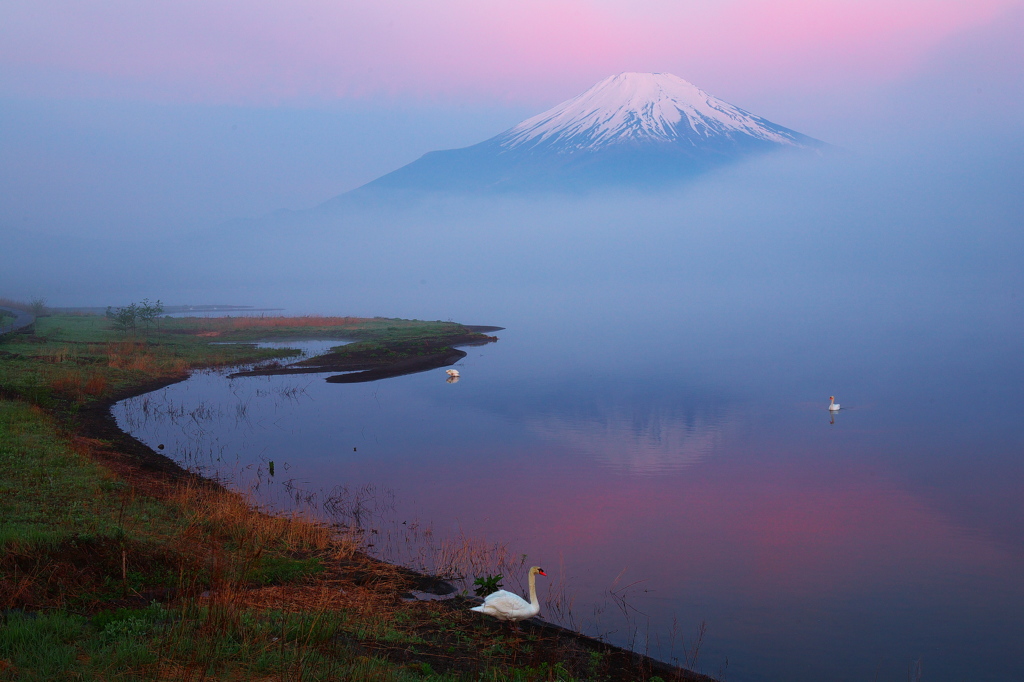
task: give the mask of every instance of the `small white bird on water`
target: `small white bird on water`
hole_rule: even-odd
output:
[[[449,377],[459,377],[460,375],[459,371],[454,369],[448,369],[447,368],[446,373]]]
[[[829,411],[839,411],[840,409],[840,405],[833,402],[835,400],[834,396],[830,396],[830,400]]]
[[[529,569],[529,591],[530,601],[528,602],[517,594],[504,590],[500,590],[487,596],[482,605],[469,609],[489,615],[503,621],[519,621],[528,619],[538,615],[540,608],[536,592],[536,575],[546,576],[545,572],[538,566],[534,566]]]

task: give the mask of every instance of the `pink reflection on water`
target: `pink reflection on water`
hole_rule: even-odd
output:
[[[601,590],[624,568],[635,579],[644,578],[665,597],[682,584],[753,601],[816,601],[909,589],[916,593],[942,588],[962,575],[995,580],[1020,567],[1019,558],[969,529],[957,526],[944,513],[899,487],[871,466],[852,461],[759,462],[727,457],[674,475],[630,479],[610,469],[582,468],[571,477],[546,467],[542,456],[535,455],[515,468],[474,466],[456,480],[422,471],[396,473],[395,487],[411,491],[426,482],[433,495],[417,495],[423,514],[443,527],[449,523],[468,534],[481,534],[493,539],[513,539],[535,560],[552,564],[562,556],[570,572]],[[509,462],[502,456],[488,461]]]

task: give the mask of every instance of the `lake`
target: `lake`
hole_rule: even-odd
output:
[[[224,371],[198,372],[185,381],[115,406],[120,426],[187,466],[231,481],[271,507],[286,508],[305,498],[377,530],[373,551],[415,564],[444,540],[503,545],[509,560],[544,566],[542,615],[729,680],[906,680],[920,669],[925,680],[1024,680],[1024,509],[1024,421],[1014,407],[1024,371],[1016,293],[986,282],[910,276],[866,277],[827,287],[815,274],[778,272],[769,277],[720,279],[714,287],[687,276],[523,290],[517,304],[501,306],[502,316],[458,321],[506,326],[497,343],[467,349],[458,383],[448,383],[443,369],[365,384],[327,384],[322,375],[228,379]],[[293,344],[317,353],[336,342]],[[827,410],[830,394],[843,408],[833,416]]]
[[[364,384],[327,384],[323,376],[226,378],[226,372],[198,372],[185,382],[117,405],[121,426],[189,467],[224,478],[272,508],[317,504],[350,525],[359,524],[380,556],[432,568],[477,562],[476,572],[504,572],[507,587],[517,588],[528,565],[542,565],[551,577],[540,580],[543,616],[732,681],[866,680],[1024,680],[1024,421],[1016,406],[1024,377],[1024,194],[1019,193],[1020,157],[1008,150],[987,158],[921,153],[804,166],[774,160],[729,171],[661,195],[435,200],[357,214],[323,211],[272,218],[262,227],[221,233],[217,248],[188,252],[165,278],[179,301],[248,303],[302,313],[400,316],[502,326],[497,344],[468,348],[455,384],[440,370]],[[834,416],[826,410],[832,394],[843,409]]]

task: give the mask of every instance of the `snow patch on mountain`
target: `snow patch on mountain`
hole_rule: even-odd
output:
[[[590,151],[625,143],[679,143],[698,146],[714,138],[753,138],[783,145],[804,147],[800,135],[712,96],[687,81],[671,74],[655,73],[622,73],[603,80],[582,94],[547,111],[524,121],[498,137],[496,141],[506,150],[524,150],[536,147],[555,147],[561,152]]]

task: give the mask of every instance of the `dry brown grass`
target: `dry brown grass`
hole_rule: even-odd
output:
[[[137,342],[125,341],[126,342],[108,343],[106,349],[107,363],[109,367],[118,369],[137,370],[152,372],[156,370],[157,366],[152,356],[146,352],[145,344]]]
[[[91,343],[86,349],[72,346],[59,346],[47,350],[34,358],[42,362],[36,368],[35,375],[41,383],[63,398],[80,404],[91,398],[101,398],[109,394],[112,380],[117,381],[107,369],[141,372],[152,377],[168,375],[180,375],[191,367],[186,359],[165,354],[154,354],[145,343],[133,341],[105,343],[101,347]],[[98,349],[100,363],[95,363]]]
[[[506,543],[495,542],[491,543],[478,538],[471,538],[460,532],[458,536],[442,539],[437,550],[433,569],[435,574],[446,578],[467,580],[472,578],[500,574],[507,576],[512,581],[521,581],[517,576],[524,573],[526,555],[513,553]]]
[[[232,539],[238,546],[256,550],[271,548],[288,552],[317,552],[332,549],[339,551],[349,551],[349,547],[336,547],[338,540],[330,527],[307,515],[297,512],[287,515],[271,515],[254,508],[241,494],[190,481],[173,493],[171,501],[180,507],[192,526],[198,525],[216,530]]]
[[[81,403],[90,397],[102,397],[108,391],[108,383],[106,377],[95,372],[68,370],[48,377],[47,384],[53,391],[77,403]]]
[[[358,594],[349,586],[345,589],[319,580],[317,584],[300,586],[274,586],[252,589],[239,592],[234,601],[239,608],[278,610],[291,613],[314,612],[329,610],[339,610],[351,608],[353,604],[365,600],[365,595]]]
[[[99,397],[104,395],[107,392],[108,382],[106,377],[100,374],[92,374],[83,386],[83,390],[86,395]]]
[[[26,302],[4,297],[0,297],[0,307],[3,307],[11,309],[19,310],[23,312],[31,312],[32,308],[31,304]]]
[[[78,355],[68,346],[60,346],[62,347],[52,349],[38,357],[45,362],[52,364],[57,364],[74,361]]]
[[[140,371],[145,373],[154,375],[166,373],[177,374],[190,368],[190,364],[182,358],[161,356],[150,352],[146,344],[142,342],[132,341],[106,343],[105,353],[108,366],[116,369]]]
[[[199,335],[210,336],[216,333],[235,331],[284,328],[289,327],[347,327],[366,323],[370,319],[355,317],[334,317],[310,315],[295,317],[236,317],[202,318],[201,325],[209,331]]]

